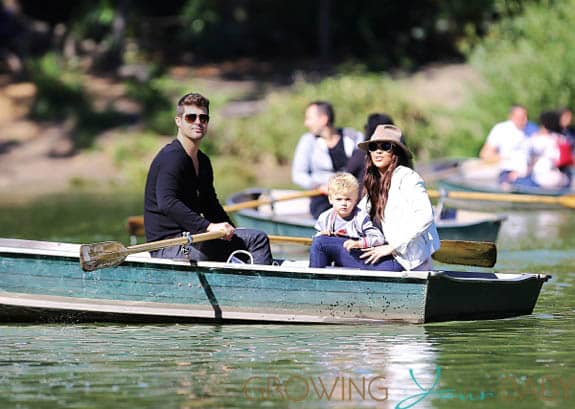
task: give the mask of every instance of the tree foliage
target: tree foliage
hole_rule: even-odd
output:
[[[322,58],[332,63],[352,59],[366,61],[374,68],[402,67],[413,68],[430,61],[448,58],[461,58],[460,48],[474,43],[485,31],[489,24],[499,16],[520,11],[525,4],[536,0],[476,0],[468,3],[455,0],[411,0],[408,5],[405,1],[345,0],[327,0],[315,1],[301,0],[279,1],[243,0],[192,0],[165,2],[124,0],[110,0],[86,1],[61,0],[46,8],[45,2],[36,0],[20,0],[22,19],[40,21],[50,26],[48,35],[52,36],[52,47],[61,47],[62,52],[72,50],[81,55],[117,55],[136,50],[143,59],[153,58],[156,63],[172,63],[213,61],[244,57],[259,59]]]
[[[572,25],[575,20],[575,0],[549,0],[528,5],[523,13],[494,25],[482,42],[470,53],[469,61],[482,77],[481,83],[472,88],[471,96],[464,106],[453,114],[453,131],[451,137],[455,142],[452,146],[459,146],[462,152],[478,151],[488,131],[495,123],[505,119],[511,105],[521,104],[527,107],[532,120],[537,121],[538,115],[543,111],[564,106],[572,106],[575,102],[575,79],[572,74],[572,68],[575,63],[575,32]]]

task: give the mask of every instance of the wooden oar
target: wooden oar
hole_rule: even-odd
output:
[[[306,191],[301,191],[297,192],[276,197],[272,197],[261,199],[246,201],[239,203],[231,205],[224,206],[224,210],[227,212],[233,212],[244,209],[249,208],[253,208],[257,207],[261,205],[270,204],[281,201],[285,201],[302,198],[309,197],[318,196],[322,194],[322,191],[318,189]]]
[[[441,246],[439,250],[432,255],[433,259],[442,263],[451,264],[466,265],[482,267],[492,267],[496,264],[497,254],[496,245],[491,242],[465,241],[461,240],[441,240]],[[312,239],[307,237],[280,236],[270,235],[269,238],[271,242],[281,244],[292,244],[311,245]]]
[[[126,247],[120,242],[111,241],[89,244],[85,244],[80,247],[80,265],[84,271],[92,271],[97,269],[116,266],[122,263],[128,255],[148,251],[156,250],[168,247],[187,244],[222,238],[225,234],[220,231],[216,231],[157,241]]]
[[[288,194],[272,198],[273,197],[267,198],[247,201],[223,207],[226,212],[233,212],[244,209],[257,207],[261,205],[272,204],[276,202],[285,201],[308,197],[318,196],[323,193],[318,189],[313,189],[315,190],[304,191]],[[145,234],[144,227],[144,220],[143,216],[131,216],[128,218],[127,225],[129,234],[133,236],[142,236]]]
[[[469,200],[498,201],[505,202],[528,203],[561,205],[570,208],[575,208],[575,195],[569,194],[558,196],[534,195],[523,194],[501,193],[478,192],[452,191],[441,192],[434,190],[428,190],[428,193],[431,198],[445,198]]]

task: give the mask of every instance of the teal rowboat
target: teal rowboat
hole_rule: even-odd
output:
[[[496,165],[487,163],[477,159],[468,159],[459,163],[456,169],[452,168],[448,176],[439,180],[437,184],[440,189],[446,191],[447,195],[443,200],[447,204],[461,208],[474,209],[500,209],[507,208],[531,210],[552,209],[563,209],[567,207],[559,200],[552,201],[545,198],[560,198],[575,194],[575,188],[574,184],[570,188],[558,189],[547,189],[536,187],[501,186],[497,181],[499,170]],[[487,200],[473,199],[475,200],[455,199],[449,197],[449,191],[499,194],[501,201],[494,197]],[[532,200],[522,202],[520,196],[533,196]],[[509,195],[516,195],[518,200],[513,200]]]
[[[316,232],[314,228],[315,221],[309,213],[309,198],[301,198],[282,202],[277,202],[272,205],[264,205],[254,209],[242,209],[232,215],[239,226],[260,229],[272,235],[307,237],[312,237]],[[436,223],[440,238],[444,240],[459,240],[496,242],[502,223],[507,219],[505,215],[456,209],[445,209],[439,212],[442,216]],[[232,205],[247,201],[256,200],[263,196],[270,197],[270,192],[255,188],[240,192],[233,195],[228,199],[227,204]],[[271,197],[280,197],[295,192],[288,190],[281,191],[271,191]]]
[[[375,323],[396,322],[419,323],[454,320],[473,320],[503,318],[532,313],[543,283],[550,277],[543,274],[499,274],[484,272],[424,271],[395,273],[336,268],[310,269],[302,262],[285,261],[280,265],[268,266],[206,262],[193,264],[182,261],[153,259],[145,255],[130,255],[119,267],[84,272],[79,265],[79,245],[62,243],[9,239],[0,239],[0,322],[78,322],[91,321],[132,322],[218,322],[350,323]]]

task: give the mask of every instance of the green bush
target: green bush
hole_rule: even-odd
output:
[[[149,166],[153,157],[166,142],[159,139],[157,135],[152,133],[136,133],[125,136],[119,143],[115,144],[113,152],[114,165],[120,170],[134,191],[143,190]]]
[[[162,78],[159,73],[151,73],[155,77],[144,81],[133,79],[127,81],[127,96],[139,103],[141,107],[141,115],[146,128],[154,132],[164,135],[169,135],[174,133],[175,126],[174,121],[174,108],[172,103],[164,91]]]
[[[542,111],[563,106],[572,106],[575,98],[575,78],[572,74],[572,68],[575,64],[575,31],[572,26],[575,19],[575,0],[562,0],[530,4],[525,8],[524,13],[513,18],[503,20],[492,28],[488,35],[470,54],[469,61],[482,77],[481,84],[472,88],[471,96],[464,106],[452,114],[452,131],[447,139],[451,140],[449,154],[476,154],[483,143],[488,132],[494,124],[505,119],[512,104],[522,104],[528,109],[531,120],[536,120]]]
[[[421,108],[407,100],[390,78],[382,75],[370,74],[342,74],[322,81],[316,84],[300,81],[288,91],[270,93],[266,98],[264,111],[252,117],[231,119],[226,120],[227,126],[218,128],[218,150],[221,155],[230,155],[242,157],[249,163],[257,162],[264,153],[272,153],[278,164],[290,163],[296,146],[300,137],[306,130],[303,124],[305,107],[313,100],[326,100],[333,104],[336,117],[336,125],[352,127],[362,131],[368,115],[373,112],[384,112],[392,116],[393,120],[407,133],[409,145],[420,158],[430,157],[442,147],[432,137],[435,133]]]
[[[131,122],[130,116],[124,113],[116,111],[109,107],[101,111],[95,110],[82,82],[82,76],[79,71],[70,67],[61,56],[49,53],[40,58],[31,60],[28,64],[29,75],[36,86],[37,92],[30,113],[31,117],[36,120],[61,122],[66,120],[70,120],[70,137],[75,149],[83,149],[92,147],[95,139],[102,131]]]
[[[43,120],[63,120],[71,116],[78,118],[78,113],[89,109],[89,102],[85,96],[84,91],[79,73],[67,68],[60,57],[53,53],[47,53],[42,57],[28,61],[27,67],[31,78],[35,84],[38,92],[32,106],[31,114],[34,119]]]

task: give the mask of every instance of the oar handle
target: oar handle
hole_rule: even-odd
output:
[[[307,245],[311,245],[312,241],[312,238],[304,237],[286,236],[268,235],[269,239],[272,243],[285,244],[294,244]]]
[[[132,254],[154,250],[174,246],[188,244],[222,238],[226,234],[222,231],[215,231],[213,232],[209,232],[192,235],[187,235],[171,239],[166,239],[159,242],[151,242],[127,247],[125,254]]]
[[[261,205],[270,204],[281,201],[286,201],[296,199],[321,195],[322,191],[318,189],[313,189],[315,190],[304,191],[288,194],[280,196],[273,198],[273,197],[248,201],[243,202],[231,205],[224,206],[224,210],[227,212],[233,212],[244,209],[249,208],[253,208],[257,207]]]
[[[436,198],[445,197],[455,199],[474,200],[497,201],[525,203],[534,203],[555,204],[562,203],[561,196],[551,196],[537,195],[519,194],[501,193],[479,192],[451,191],[447,191],[442,194],[442,193],[435,190],[428,190],[428,193],[431,198]]]

